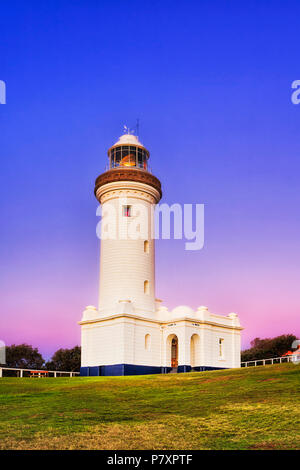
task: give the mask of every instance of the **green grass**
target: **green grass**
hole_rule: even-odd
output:
[[[61,378],[30,379],[26,378],[0,378],[0,449],[199,449],[299,449],[300,409],[300,365],[284,364],[255,368],[182,374],[125,377]]]

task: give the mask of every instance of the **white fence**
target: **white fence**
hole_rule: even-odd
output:
[[[66,376],[73,377],[79,375],[79,372],[67,371],[52,371],[33,369],[9,368],[11,367],[0,367],[0,378],[3,377],[3,371],[16,371],[16,377],[36,377],[40,378],[45,377],[62,377]]]
[[[16,377],[36,377],[40,378],[45,377],[55,377],[53,378],[69,376],[70,377],[78,376],[81,374],[79,372],[69,371],[53,371],[33,369],[27,369],[4,367],[0,367],[0,378],[4,377],[3,376],[3,371],[16,371]],[[273,358],[256,360],[241,362],[241,367],[254,367],[263,365],[267,365],[292,362],[300,364],[300,355],[294,355]]]
[[[294,355],[280,357],[267,359],[256,360],[244,362],[241,362],[241,367],[249,367],[272,364],[287,363],[287,362],[300,363],[300,355]]]

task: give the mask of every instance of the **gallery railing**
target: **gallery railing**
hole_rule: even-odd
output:
[[[138,165],[140,164],[130,166],[115,164],[116,165],[111,165],[107,164],[106,166],[105,164],[105,172],[110,170],[119,169],[129,169],[127,170],[133,169],[137,169],[141,171],[146,171],[144,172],[152,173],[152,170],[150,166],[148,164],[146,168],[142,165]]]

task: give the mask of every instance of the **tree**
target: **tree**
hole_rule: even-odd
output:
[[[46,365],[47,370],[76,371],[80,371],[81,357],[81,349],[78,345],[71,349],[60,349],[55,352],[50,361],[47,362]]]
[[[6,362],[7,366],[17,368],[41,369],[43,366],[45,361],[41,354],[39,353],[37,348],[33,348],[31,345],[23,344],[17,345],[13,344],[13,345],[6,347]]]
[[[251,341],[251,348],[247,350],[242,351],[241,356],[241,361],[247,361],[265,359],[283,356],[282,355],[286,352],[291,349],[293,341],[297,339],[297,337],[291,334],[286,334],[288,335],[283,335],[272,338],[267,338],[263,339],[257,338]]]

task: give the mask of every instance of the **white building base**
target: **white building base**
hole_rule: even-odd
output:
[[[232,313],[227,316],[221,316],[210,313],[206,307],[199,307],[196,312],[186,306],[177,307],[171,313],[165,307],[161,307],[149,318],[137,315],[133,310],[130,302],[123,301],[119,306],[118,313],[106,316],[94,307],[87,307],[80,323],[82,331],[82,360],[81,375],[125,375],[167,373],[171,371],[182,372],[197,371],[240,367],[240,339],[241,327],[237,315]]]

